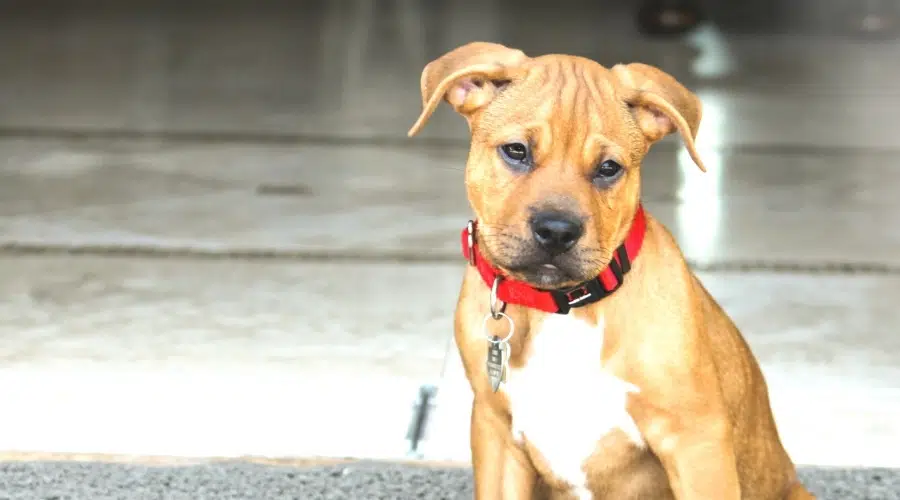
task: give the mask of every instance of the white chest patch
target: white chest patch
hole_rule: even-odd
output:
[[[556,475],[571,484],[579,500],[587,500],[592,497],[586,488],[586,477],[583,467],[585,461],[594,451],[599,440],[614,429],[621,429],[637,444],[643,446],[644,442],[636,425],[626,410],[626,400],[628,392],[637,392],[638,388],[604,370],[601,363],[605,324],[602,319],[596,327],[569,315],[550,315],[544,320],[541,330],[532,339],[531,352],[524,368],[511,370],[504,388],[510,399],[514,437],[520,439],[524,436],[540,453]]]

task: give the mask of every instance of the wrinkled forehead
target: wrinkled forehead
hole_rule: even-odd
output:
[[[620,132],[628,115],[627,107],[618,95],[612,74],[608,69],[591,60],[572,56],[545,56],[531,60],[527,68],[527,74],[506,88],[492,105],[488,106],[481,118],[479,127],[487,140],[529,139],[537,146],[547,142],[581,144],[593,141],[609,141]]]

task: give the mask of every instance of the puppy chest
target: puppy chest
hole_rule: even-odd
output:
[[[540,453],[543,462],[561,479],[571,484],[576,488],[585,486],[584,462],[594,453],[600,440],[614,430],[621,430],[634,444],[643,445],[641,435],[626,409],[627,394],[638,389],[605,370],[601,364],[604,328],[603,323],[593,326],[572,317],[558,315],[548,317],[538,334],[533,337],[530,355],[523,368],[511,370],[505,389],[509,397],[513,436],[518,439],[526,439],[530,445]]]

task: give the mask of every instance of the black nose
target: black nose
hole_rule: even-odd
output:
[[[563,253],[572,248],[582,236],[584,230],[584,226],[581,220],[572,214],[557,212],[538,212],[532,218],[530,224],[535,241],[547,252],[555,255]]]

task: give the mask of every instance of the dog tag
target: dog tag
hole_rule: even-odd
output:
[[[510,348],[509,341],[514,333],[514,324],[512,319],[503,312],[485,314],[482,325],[482,329],[488,342],[488,350],[486,364],[486,368],[493,392],[497,392],[501,383],[505,382],[507,378],[508,366],[510,355]],[[487,322],[493,320],[506,319],[509,325],[509,330],[506,336],[502,338],[498,336],[490,334],[487,327]]]
[[[505,364],[507,357],[504,347],[507,343],[502,341],[498,336],[493,336],[488,342],[488,353],[486,366],[492,389],[495,393],[499,388],[500,384],[505,378]]]
[[[501,341],[501,349],[503,353],[502,373],[501,380],[502,383],[506,383],[509,370],[509,362],[511,354],[511,349],[509,343],[505,341]]]

